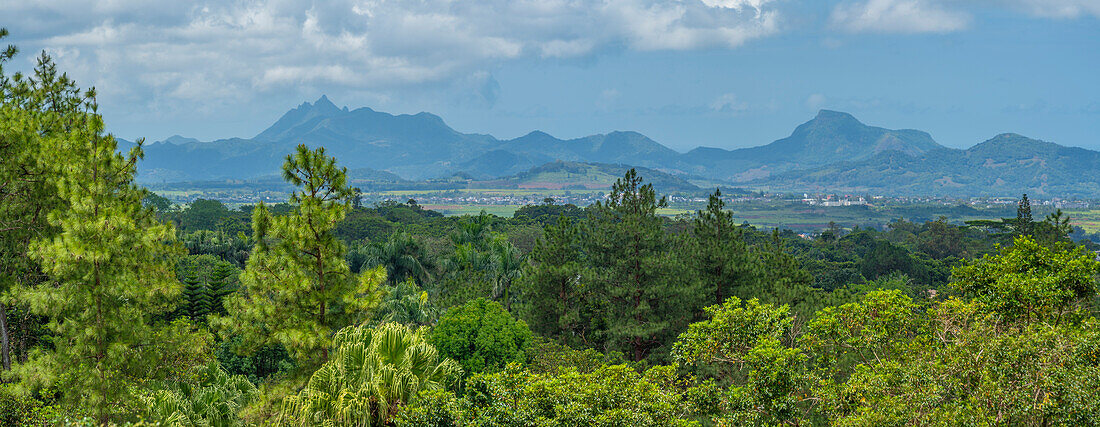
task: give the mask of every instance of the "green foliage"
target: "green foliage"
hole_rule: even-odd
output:
[[[237,277],[240,271],[231,264],[211,255],[187,256],[181,259],[177,267],[177,273],[183,284],[183,290],[176,309],[173,314],[177,317],[186,316],[196,323],[205,324],[207,316],[212,315],[225,314],[223,303],[224,298],[234,292],[239,285]]]
[[[142,200],[143,205],[152,209],[157,212],[166,212],[172,205],[170,200],[162,196],[152,192],[147,192],[145,196]]]
[[[583,373],[589,373],[602,366],[616,364],[623,364],[625,361],[622,353],[616,353],[605,354],[590,348],[579,350],[536,336],[527,348],[527,363],[526,367],[530,372],[539,373],[557,372],[562,369],[571,368]]]
[[[1004,321],[1051,321],[1058,324],[1065,315],[1083,307],[1097,292],[1094,276],[1100,272],[1100,264],[1091,253],[1044,247],[1028,237],[1017,237],[1013,246],[1006,248],[997,256],[988,256],[955,270],[953,286],[959,291],[971,296],[994,311]]]
[[[594,309],[599,303],[592,289],[583,278],[585,273],[585,260],[581,245],[580,230],[575,222],[564,216],[559,218],[556,225],[548,225],[542,237],[538,239],[529,257],[531,262],[524,267],[524,272],[517,283],[523,303],[519,310],[520,314],[534,330],[540,334],[573,344],[591,345],[602,322],[592,316]]]
[[[499,371],[510,363],[524,363],[526,356],[526,349],[532,339],[532,332],[522,320],[517,320],[498,303],[480,298],[462,305],[448,309],[430,333],[430,340],[440,352],[442,356],[457,360],[468,374]]]
[[[381,267],[356,275],[352,274],[345,260],[345,245],[334,236],[333,228],[344,217],[353,193],[346,185],[346,170],[336,168],[335,159],[326,156],[323,149],[310,150],[300,145],[295,154],[288,157],[283,167],[285,180],[302,188],[291,196],[291,202],[298,205],[298,209],[284,216],[273,216],[262,203],[253,210],[253,234],[256,244],[241,277],[242,291],[226,299],[225,306],[230,315],[212,320],[222,330],[239,334],[246,349],[254,349],[263,345],[280,344],[294,355],[300,366],[316,366],[326,361],[332,333],[342,327],[368,317],[368,312],[378,301],[378,287],[385,278]]]
[[[172,216],[176,221],[181,231],[190,232],[201,230],[215,231],[223,220],[237,217],[236,213],[232,212],[222,203],[216,200],[200,199],[196,199],[189,204],[187,208]]]
[[[163,388],[152,392],[141,399],[146,408],[146,418],[159,423],[163,426],[225,426],[244,425],[237,412],[257,396],[259,390],[246,378],[239,375],[231,375],[226,372],[214,361],[205,366],[197,368],[188,381],[177,381],[169,383]]]
[[[46,135],[37,155],[38,162],[51,168],[58,197],[63,201],[49,213],[49,222],[59,233],[40,237],[29,246],[29,253],[54,283],[47,286],[20,286],[14,295],[35,313],[50,318],[49,329],[56,337],[51,348],[36,351],[18,370],[27,388],[50,384],[61,390],[64,403],[92,412],[101,423],[123,416],[131,410],[132,394],[148,379],[169,375],[177,367],[164,364],[178,354],[187,360],[189,352],[203,351],[202,337],[191,336],[186,324],[155,325],[152,316],[165,312],[181,290],[172,269],[183,250],[175,241],[174,228],[157,221],[152,210],[141,205],[146,192],[132,183],[136,165],[141,156],[141,143],[126,156],[117,153],[116,139],[103,133],[104,123],[96,113],[93,91],[79,99],[71,82],[57,76],[48,59],[41,60],[36,84],[58,85],[62,97],[71,95],[78,108],[53,112],[67,115],[51,119],[68,121],[65,135]]]
[[[730,384],[729,388],[719,391],[717,422],[725,425],[748,424],[771,424],[795,422],[803,416],[798,407],[802,400],[797,394],[806,388],[805,362],[808,358],[800,349],[787,347],[781,341],[789,331],[792,323],[788,307],[763,304],[754,299],[744,303],[736,297],[731,297],[723,305],[708,307],[709,320],[692,324],[674,345],[673,356],[675,360],[689,366],[709,365],[717,371],[722,384]]]
[[[366,251],[364,260],[362,264],[369,267],[384,266],[386,271],[388,285],[393,286],[411,279],[421,283],[430,278],[430,272],[434,267],[434,262],[423,243],[418,239],[406,233],[399,232],[392,235],[383,243],[370,246]]]
[[[815,361],[821,369],[832,370],[829,374],[836,376],[843,372],[838,369],[853,359],[865,364],[879,362],[901,356],[921,330],[922,324],[913,301],[900,290],[876,290],[867,294],[859,301],[821,310],[806,326],[807,332],[801,336],[801,344],[810,354],[821,355]]]
[[[429,326],[435,324],[438,316],[437,310],[429,298],[428,293],[420,289],[411,278],[395,286],[384,288],[385,295],[374,312],[374,317],[382,322],[397,323],[413,326]]]
[[[721,304],[730,296],[743,296],[748,293],[761,290],[758,281],[764,273],[759,269],[763,267],[742,237],[744,230],[735,223],[732,212],[725,210],[720,189],[710,196],[707,208],[696,213],[692,230],[695,256],[699,278],[705,286],[713,304]]]
[[[297,366],[294,360],[284,347],[277,344],[263,346],[245,355],[239,355],[235,350],[241,347],[241,338],[237,336],[230,336],[219,343],[215,351],[215,356],[221,367],[231,375],[242,375],[254,383],[259,383],[274,375],[294,371]]]
[[[602,366],[589,373],[582,373],[570,368],[551,373],[536,374],[522,370],[517,364],[511,364],[503,372],[476,375],[467,381],[467,425],[614,426],[685,426],[697,424],[684,418],[692,412],[682,392],[676,385],[678,381],[673,368],[668,366],[654,367],[641,374],[626,365]]]
[[[591,267],[584,278],[590,282],[601,305],[600,319],[606,326],[599,336],[608,349],[623,351],[633,360],[643,360],[671,342],[676,332],[686,325],[702,298],[698,281],[692,279],[687,264],[673,254],[671,238],[662,230],[662,218],[656,215],[657,208],[668,205],[665,199],[658,200],[651,184],[644,184],[633,168],[614,184],[606,204],[598,202],[593,209],[593,216],[585,225],[584,251]]]
[[[333,339],[335,350],[332,359],[318,369],[301,392],[286,399],[281,420],[284,424],[305,426],[318,425],[368,426],[390,424],[403,405],[414,403],[421,391],[443,390],[453,385],[463,371],[457,363],[440,355],[426,339],[424,329],[412,329],[402,325],[387,323],[372,328],[368,326],[349,327],[339,331]]]
[[[60,415],[62,409],[54,404],[52,396],[46,395],[33,396],[22,393],[16,390],[12,386],[0,384],[0,425],[14,427],[43,427],[53,425],[53,420]]]

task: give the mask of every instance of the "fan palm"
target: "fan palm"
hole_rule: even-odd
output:
[[[391,286],[395,286],[409,278],[422,281],[428,278],[431,265],[430,256],[420,241],[406,233],[400,232],[394,234],[385,242],[379,245],[372,246],[367,254],[365,264],[371,266],[382,265],[386,268],[388,281]]]
[[[391,421],[401,407],[410,402],[422,391],[446,389],[461,375],[461,369],[457,362],[441,357],[435,348],[426,341],[426,329],[414,329],[400,324],[386,323],[373,327],[365,325],[341,329],[334,338],[335,353],[332,358],[313,374],[305,388],[298,395],[289,397],[284,401],[283,424],[305,426],[321,425],[360,426],[384,425]]]
[[[174,383],[143,398],[145,405],[148,409],[148,418],[165,426],[228,426],[243,425],[238,415],[240,409],[258,395],[258,390],[248,379],[239,375],[229,375],[216,362],[212,362],[198,371],[199,381],[195,383],[183,382]]]

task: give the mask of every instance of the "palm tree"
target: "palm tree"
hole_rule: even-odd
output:
[[[387,289],[387,293],[375,311],[376,318],[383,321],[415,326],[417,325],[430,326],[434,324],[438,317],[438,311],[429,299],[428,294],[416,285],[417,284],[409,279],[395,287]]]
[[[197,371],[198,383],[183,382],[173,383],[144,397],[143,402],[146,407],[149,420],[156,421],[165,426],[225,426],[244,425],[238,414],[241,408],[260,394],[257,388],[244,376],[227,374],[216,362],[211,362]]]
[[[432,266],[431,258],[423,244],[418,239],[404,232],[400,232],[392,235],[386,242],[369,248],[364,265],[370,266],[382,265],[386,268],[389,285],[394,287],[408,278],[412,278],[419,281],[423,281],[430,278],[429,270]]]
[[[285,424],[304,426],[321,425],[363,426],[384,425],[390,422],[401,407],[413,401],[420,391],[445,389],[453,385],[463,371],[457,362],[441,357],[435,347],[426,341],[426,328],[411,328],[401,324],[385,323],[374,327],[364,325],[345,328],[337,332],[333,342],[336,349],[332,358],[313,374],[305,388],[297,395],[286,398],[281,421]]]
[[[510,290],[512,283],[521,276],[525,259],[518,249],[502,236],[497,236],[490,244],[492,268],[495,274],[495,285],[493,291],[493,299],[503,302],[506,309],[510,311],[512,297]]]

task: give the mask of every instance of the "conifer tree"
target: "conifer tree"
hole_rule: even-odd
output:
[[[554,338],[572,345],[593,346],[593,331],[601,327],[597,319],[587,318],[585,308],[598,303],[584,275],[585,258],[582,249],[580,227],[567,216],[560,216],[557,223],[546,227],[543,236],[538,239],[529,257],[531,261],[525,268],[517,284],[521,297],[522,304],[520,314],[534,330],[542,335]]]
[[[70,79],[58,72],[49,56],[42,56],[30,77],[17,73],[10,76],[4,73],[4,64],[12,60],[19,50],[10,45],[0,51],[0,370],[10,370],[12,361],[25,358],[25,351],[12,356],[11,347],[13,336],[27,334],[25,322],[12,324],[8,320],[8,307],[25,312],[26,306],[16,299],[5,298],[10,291],[20,287],[35,286],[49,279],[28,253],[32,240],[54,235],[58,231],[47,219],[48,214],[65,203],[58,195],[55,184],[58,168],[44,161],[42,156],[54,139],[71,137],[75,121],[69,119],[84,113],[84,95]],[[0,28],[0,40],[8,35],[6,29]],[[25,330],[15,331],[22,326]]]
[[[625,351],[632,360],[642,360],[658,349],[670,343],[677,333],[685,327],[700,304],[699,283],[691,278],[685,265],[673,253],[672,242],[662,228],[662,218],[657,215],[657,208],[667,206],[666,198],[657,199],[653,184],[645,184],[632,168],[614,184],[606,204],[599,202],[594,206],[594,218],[588,222],[586,250],[592,264],[590,279],[606,309],[601,311],[605,317],[607,328],[605,335],[609,349]]]
[[[1031,205],[1029,200],[1027,194],[1023,194],[1021,199],[1018,203],[1017,216],[1015,223],[1015,233],[1017,236],[1028,235],[1032,235],[1033,218],[1031,210]]]
[[[710,304],[721,304],[730,296],[748,297],[743,291],[754,288],[762,273],[760,263],[744,240],[741,228],[734,222],[732,212],[725,210],[720,189],[716,189],[715,193],[710,196],[706,210],[697,211],[693,229],[694,245],[694,260],[699,271],[699,278],[712,296]]]
[[[281,344],[291,352],[302,367],[314,367],[326,362],[332,337],[336,330],[368,317],[368,310],[379,302],[378,287],[386,276],[381,266],[356,276],[350,270],[345,259],[346,247],[335,235],[334,228],[345,217],[354,193],[346,183],[346,169],[337,167],[334,158],[327,156],[322,148],[312,150],[300,144],[293,155],[288,155],[283,167],[283,177],[300,188],[289,199],[298,208],[286,215],[274,216],[262,203],[253,210],[253,234],[256,244],[241,277],[241,291],[224,301],[228,316],[215,319],[213,323],[223,330],[241,335],[243,346],[252,349],[269,344]]]
[[[126,156],[117,153],[117,141],[104,133],[104,123],[97,113],[92,89],[85,93],[82,112],[65,117],[71,127],[66,135],[47,138],[40,147],[39,161],[55,169],[57,196],[64,202],[50,212],[49,223],[59,231],[56,235],[32,242],[29,253],[53,282],[47,285],[19,287],[14,294],[35,313],[50,318],[48,328],[54,335],[53,345],[34,354],[18,371],[26,386],[52,385],[61,391],[64,401],[93,413],[103,424],[127,411],[143,381],[177,368],[169,357],[177,352],[168,346],[197,350],[183,330],[162,328],[153,324],[154,316],[167,312],[181,291],[173,269],[184,249],[176,242],[173,226],[156,221],[153,211],[140,203],[146,192],[132,183],[136,165],[141,156],[141,142]]]
[[[195,271],[190,271],[183,281],[183,287],[180,306],[177,311],[177,315],[189,317],[192,321],[197,322],[204,321],[208,310],[206,298],[206,288],[203,282]]]
[[[205,288],[207,301],[208,302],[207,313],[211,315],[224,315],[226,311],[224,307],[224,299],[235,291],[231,286],[230,279],[235,269],[232,265],[226,262],[218,262],[214,267],[209,280]]]

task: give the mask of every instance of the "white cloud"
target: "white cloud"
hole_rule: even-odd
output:
[[[732,93],[727,93],[720,96],[711,103],[710,106],[711,110],[718,112],[733,113],[740,113],[748,110],[749,106],[747,102],[741,101]]]
[[[1096,17],[1100,17],[1100,0],[1007,0],[1008,3],[1012,4],[1017,8],[1031,15],[1048,18],[1077,18],[1082,16],[1089,15]]]
[[[964,12],[946,8],[933,0],[866,0],[866,1],[842,3],[834,7],[830,20],[833,26],[848,32],[909,33],[944,33],[964,29],[969,25],[970,16]]]
[[[780,18],[771,0],[344,0],[322,1],[300,0],[178,2],[174,0],[42,1],[0,3],[0,16],[18,16],[21,24],[12,26],[14,40],[33,51],[42,48],[57,54],[61,68],[70,71],[79,82],[105,88],[116,103],[145,102],[159,96],[163,108],[177,101],[242,102],[263,92],[321,88],[376,92],[423,84],[474,88],[464,82],[483,78],[496,64],[517,58],[572,58],[596,55],[609,50],[677,50],[732,47],[778,32]]]
[[[822,108],[826,104],[827,100],[824,94],[816,93],[812,94],[806,99],[805,104],[809,109],[814,110],[818,110]]]

